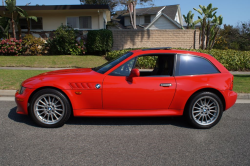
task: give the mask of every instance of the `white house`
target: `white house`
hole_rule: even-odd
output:
[[[137,29],[181,29],[183,26],[183,22],[180,7],[180,5],[172,5],[168,6],[162,6],[156,7],[142,8],[136,9],[136,19]],[[118,29],[132,29],[132,27],[130,21],[130,16],[128,12],[129,11],[116,11],[117,15],[115,15],[112,19],[112,20]]]

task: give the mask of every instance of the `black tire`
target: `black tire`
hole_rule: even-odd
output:
[[[201,92],[192,96],[187,104],[187,106],[185,112],[187,119],[191,124],[193,126],[200,129],[208,129],[212,127],[217,124],[220,120],[222,116],[223,112],[223,105],[220,98],[215,94],[210,92]]]
[[[71,114],[71,107],[69,102],[65,95],[59,91],[54,89],[48,88],[47,89],[43,89],[35,93],[33,97],[32,98],[29,109],[29,113],[31,117],[35,123],[42,127],[51,128],[62,127],[69,118]]]

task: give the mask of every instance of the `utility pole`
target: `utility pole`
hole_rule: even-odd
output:
[[[4,0],[2,0],[2,6],[4,6]]]

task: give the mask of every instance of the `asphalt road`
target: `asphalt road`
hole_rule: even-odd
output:
[[[15,102],[8,102],[0,101],[0,135],[0,152],[1,156],[0,161],[0,165],[92,165],[175,165],[250,165],[250,104],[237,104],[233,107],[224,113],[222,119],[219,124],[211,129],[205,130],[200,130],[191,128],[182,117],[140,118],[71,118],[67,124],[60,128],[52,129],[39,128],[32,122],[28,116],[15,114]]]

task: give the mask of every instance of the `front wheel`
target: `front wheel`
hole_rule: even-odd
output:
[[[209,92],[200,92],[202,93],[195,94],[191,99],[187,106],[186,114],[189,121],[194,127],[202,129],[207,129],[212,127],[217,124],[220,120],[222,116],[223,112],[223,106],[221,100],[216,94]]]
[[[30,108],[30,114],[32,118],[39,126],[48,128],[59,127],[63,125],[69,119],[71,112],[71,108],[68,99],[61,92],[54,89],[43,89],[39,91],[38,91],[33,97]]]

